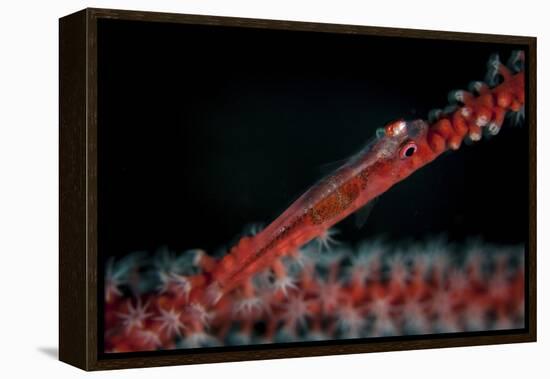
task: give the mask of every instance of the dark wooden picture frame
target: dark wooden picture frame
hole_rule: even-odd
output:
[[[59,19],[60,135],[60,194],[59,309],[59,360],[86,370],[96,370],[265,359],[450,347],[526,342],[536,342],[536,88],[536,37],[526,37],[433,31],[251,19],[99,9],[86,9]],[[167,23],[298,31],[335,33],[346,35],[362,35],[455,41],[516,44],[524,46],[528,64],[525,70],[527,74],[526,91],[528,97],[527,112],[529,143],[529,230],[526,266],[526,326],[524,330],[505,333],[488,333],[454,336],[449,335],[393,339],[381,338],[375,341],[330,343],[275,347],[267,345],[257,349],[235,349],[228,351],[175,351],[152,355],[127,355],[105,358],[99,354],[98,321],[102,316],[98,309],[98,281],[103,280],[98,274],[98,175],[98,143],[97,26],[100,19],[126,20]]]

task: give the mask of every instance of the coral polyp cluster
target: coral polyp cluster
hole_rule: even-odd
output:
[[[524,246],[499,246],[478,242],[455,247],[440,239],[410,245],[406,248],[393,246],[380,240],[361,243],[354,247],[340,246],[321,252],[316,240],[281,260],[280,264],[258,273],[245,285],[220,299],[214,306],[206,307],[189,301],[189,294],[201,269],[201,262],[214,259],[200,249],[177,253],[164,248],[153,254],[136,253],[108,262],[105,275],[105,291],[104,346],[106,352],[146,351],[167,349],[343,339],[523,328],[524,321]]]

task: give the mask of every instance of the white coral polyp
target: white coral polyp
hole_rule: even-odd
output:
[[[172,309],[168,311],[164,309],[160,308],[159,311],[161,315],[154,319],[161,323],[160,332],[165,332],[169,337],[176,336],[181,336],[181,332],[186,328],[181,320],[181,312],[177,312],[176,310]]]

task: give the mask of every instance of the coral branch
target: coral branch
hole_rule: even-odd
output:
[[[454,250],[440,241],[414,245],[405,250],[377,241],[361,244],[355,249],[339,249],[329,262],[324,255],[310,254],[306,265],[298,266],[291,260],[285,260],[282,270],[293,275],[293,285],[284,293],[268,270],[258,275],[242,289],[232,292],[209,309],[188,302],[176,292],[167,293],[160,290],[161,278],[154,266],[143,260],[140,270],[146,291],[135,295],[128,285],[120,285],[121,295],[112,294],[105,310],[105,350],[112,352],[246,344],[402,335],[521,328],[524,324],[524,246],[496,246],[478,243]],[[317,250],[313,241],[306,249]],[[114,262],[115,268],[127,261]]]

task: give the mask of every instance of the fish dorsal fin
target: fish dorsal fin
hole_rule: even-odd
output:
[[[323,164],[319,168],[319,172],[324,175],[329,174],[346,165],[352,163],[357,159],[363,156],[374,147],[376,143],[380,138],[378,135],[369,140],[359,149],[353,154],[342,159],[335,161]]]
[[[378,201],[378,196],[370,201],[365,205],[361,208],[356,211],[355,214],[355,226],[359,229],[361,229],[365,224],[373,209],[375,205]]]
[[[327,175],[332,173],[349,162],[349,157],[335,161],[323,164],[319,166],[319,171],[321,175]]]

